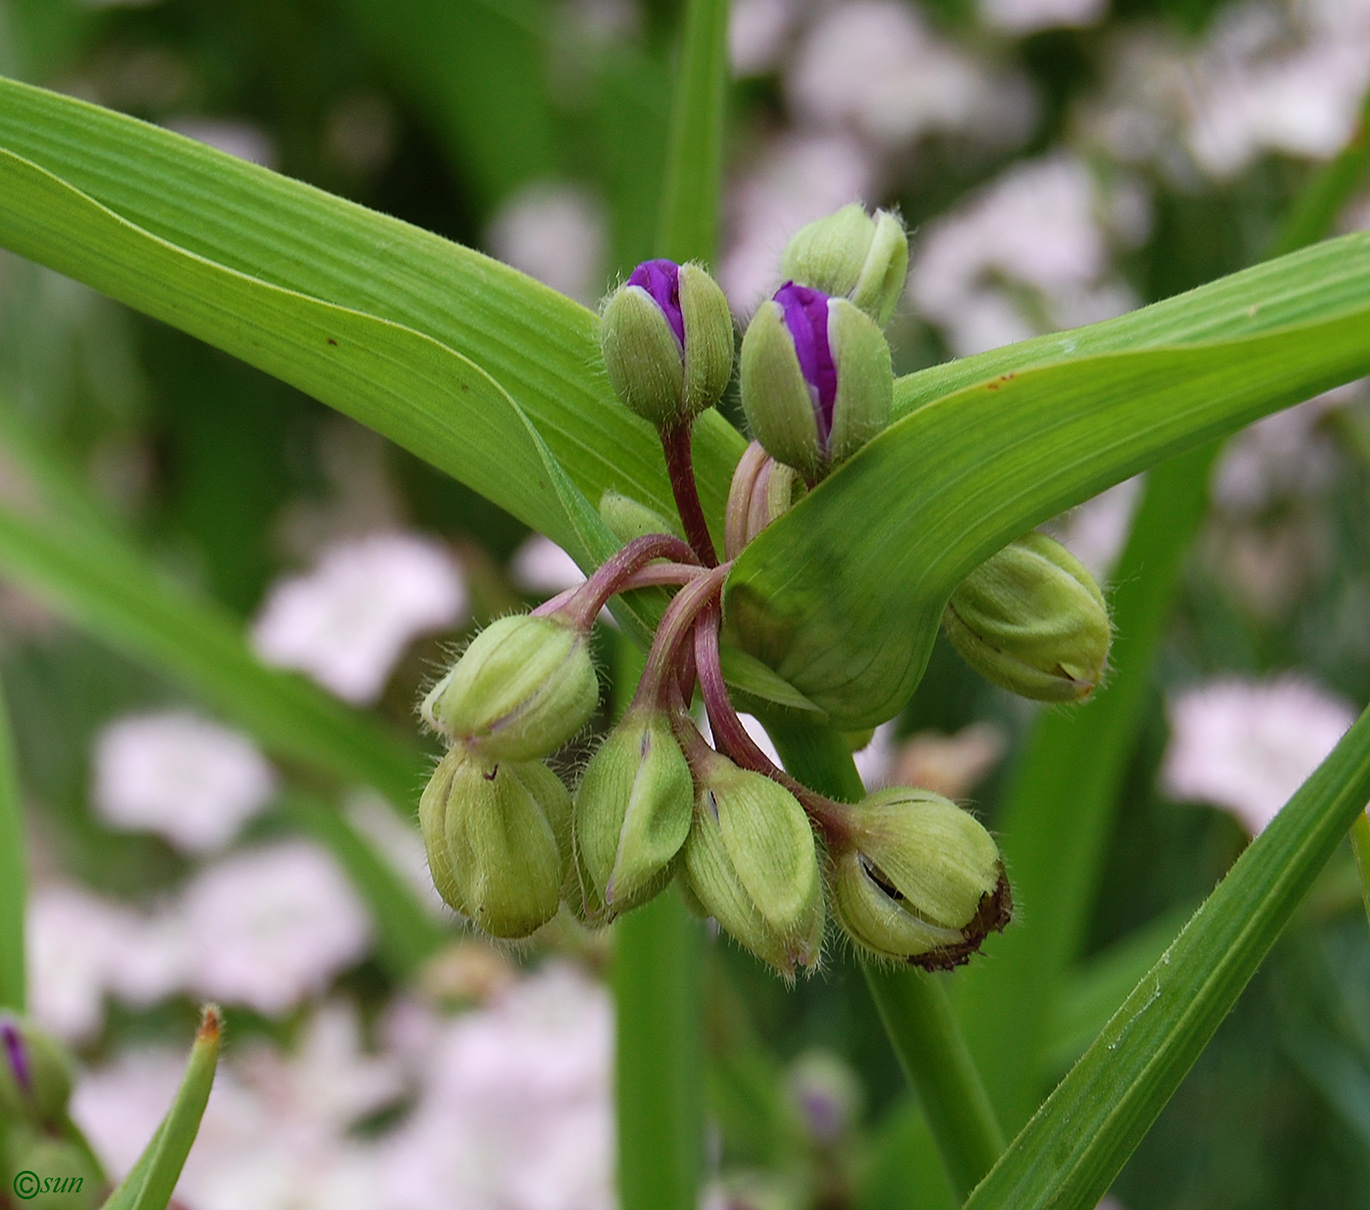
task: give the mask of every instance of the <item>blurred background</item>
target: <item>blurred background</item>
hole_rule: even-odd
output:
[[[76,1048],[83,1071],[73,1111],[112,1173],[123,1173],[149,1136],[175,1086],[200,997],[229,1010],[229,1050],[179,1194],[188,1210],[596,1210],[613,1206],[612,1027],[605,939],[556,922],[524,949],[498,949],[460,930],[417,979],[398,983],[376,957],[375,926],[343,868],[283,804],[300,780],[179,689],[67,626],[39,602],[0,580],[0,669],[18,744],[30,830],[30,998],[37,1018]],[[1238,269],[1261,257],[1300,186],[1353,135],[1370,72],[1370,1],[1351,0],[734,0],[730,34],[733,86],[720,278],[741,318],[778,282],[779,252],[797,227],[853,199],[899,208],[913,231],[912,273],[891,337],[898,372],[1119,313]],[[653,245],[679,0],[0,0],[0,71],[138,116],[487,251],[590,306]],[[457,484],[286,386],[32,264],[0,253],[0,496],[24,492],[24,461],[38,458],[175,579],[230,609],[264,661],[302,671],[340,698],[413,730],[415,699],[453,645],[482,621],[565,588],[578,574],[563,553]],[[1149,929],[1173,932],[1370,699],[1370,404],[1357,383],[1255,425],[1224,448],[1152,684],[1086,935],[1088,955],[1106,963]],[[1125,1209],[1347,1207],[1370,1205],[1370,935],[1345,847],[1116,1185],[1110,1199]],[[834,947],[822,975],[791,990],[722,938],[706,950],[710,1206],[717,1210],[882,1210],[934,1204],[889,1175],[910,1114],[905,1086],[850,954]],[[983,684],[942,644],[914,701],[858,758],[868,783],[915,781],[974,805],[991,827],[1035,709]],[[1128,482],[1058,520],[1053,529],[1103,579],[1119,553],[1139,491]],[[358,791],[342,807],[441,920],[419,841],[383,803]],[[1062,1073],[1089,1040],[1087,1008],[1056,1023],[1055,1072]],[[1370,226],[1370,190],[1339,216],[1339,231]]]

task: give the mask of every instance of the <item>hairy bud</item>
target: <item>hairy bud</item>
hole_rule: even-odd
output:
[[[1087,697],[1104,673],[1111,641],[1111,626],[1102,592],[1086,568],[1059,543],[1035,530],[1012,542],[976,569],[954,592],[943,615],[943,629],[961,656],[986,679],[1021,696],[1044,701],[1072,701]]]
[[[870,217],[859,203],[851,203],[833,214],[804,226],[789,242],[782,259],[782,274],[796,282],[834,296],[845,297],[883,327],[889,322],[904,286],[909,261],[907,233],[897,216],[882,209]]]
[[[487,760],[533,760],[553,753],[579,731],[597,706],[599,691],[586,634],[552,616],[515,615],[496,620],[476,637],[459,660],[425,698],[420,709],[424,720],[452,741],[467,746]]]
[[[725,295],[705,270],[693,264],[679,265],[666,259],[640,263],[626,282],[605,303],[601,317],[601,337],[604,360],[614,392],[633,411],[660,429],[684,424],[719,401],[731,375],[734,350],[733,323]]]
[[[27,1020],[6,1012],[0,1012],[0,1120],[26,1121],[35,1126],[51,1125],[60,1121],[64,1115],[73,1084],[73,1068],[71,1058],[61,1044],[36,1028]]]
[[[701,772],[692,824],[684,855],[684,875],[695,901],[743,946],[788,978],[799,968],[815,966],[819,960],[825,921],[825,907],[815,842],[810,824],[799,802],[781,786],[762,775],[741,769],[719,756]]]
[[[566,877],[572,813],[570,796],[560,779],[540,761],[491,763],[461,746],[451,749],[442,760],[420,799],[419,821],[435,886],[448,904],[492,936],[511,938],[528,936],[557,913]]]
[[[609,489],[603,493],[600,499],[598,512],[601,518],[620,543],[625,545],[638,538],[651,534],[665,534],[681,536],[682,530],[678,520],[666,517],[638,501]]]
[[[605,741],[588,766],[575,797],[576,854],[588,916],[614,916],[648,901],[667,885],[674,872],[674,862],[690,830],[693,802],[693,782],[689,766],[672,734],[668,719],[659,711],[631,710]]]
[[[741,397],[745,413],[758,441],[773,458],[797,469],[810,484],[817,481],[888,425],[892,406],[893,378],[889,348],[877,323],[850,302],[791,282],[781,287],[772,300],[762,304],[747,329],[741,351]]]
[[[905,787],[896,787],[877,792],[852,809],[854,832],[849,844],[836,853],[831,873],[833,909],[844,929],[859,945],[880,955],[904,959],[931,969],[944,969],[968,960],[990,930],[1001,930],[1008,921],[1012,905],[998,848],[988,832],[970,815],[936,793]]]

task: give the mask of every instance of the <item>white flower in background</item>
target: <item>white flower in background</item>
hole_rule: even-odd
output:
[[[306,575],[286,577],[273,585],[252,627],[252,643],[259,656],[269,664],[301,670],[345,700],[361,705],[376,700],[405,648],[419,635],[451,627],[465,615],[468,600],[460,566],[441,544],[413,534],[387,533],[337,542],[326,549],[314,568]]]
[[[178,1186],[178,1195],[199,1210],[375,1210],[379,1197],[374,1146],[351,1139],[347,1132],[356,1121],[394,1101],[402,1091],[401,1072],[392,1059],[362,1054],[356,1010],[349,1005],[331,1004],[319,1010],[294,1054],[284,1054],[259,1039],[224,1054],[197,1139]],[[184,1055],[168,1049],[125,1052],[110,1065],[82,1076],[73,1098],[71,1112],[112,1174],[119,1177],[132,1166],[173,1098],[184,1067]]]
[[[171,130],[240,159],[269,168],[276,167],[278,156],[274,143],[265,130],[254,124],[239,120],[196,117],[185,117],[169,120],[165,125]],[[118,0],[126,4],[129,0]]]
[[[765,74],[778,66],[801,10],[802,0],[737,0],[730,7],[728,37],[730,61],[734,76],[740,78]]]
[[[128,830],[146,829],[159,833],[183,852],[198,853],[221,847],[235,835],[244,822],[265,807],[276,787],[271,767],[248,737],[185,711],[169,711],[122,718],[102,729],[95,742],[93,800],[99,814],[114,826]]]
[[[909,785],[930,790],[952,800],[963,800],[1001,759],[1008,746],[1008,738],[1001,726],[991,722],[983,721],[971,724],[950,735],[929,731],[919,732],[909,737],[898,749],[888,781],[891,785]]]
[[[1056,518],[1044,528],[1073,554],[1101,584],[1107,582],[1130,532],[1133,516],[1140,501],[1145,476],[1139,475],[1119,483]]]
[[[574,560],[565,550],[544,535],[534,533],[519,546],[510,563],[509,570],[514,584],[527,593],[550,597],[584,582],[586,577]]]
[[[808,32],[795,57],[786,82],[794,110],[803,119],[820,126],[849,129],[878,146],[894,150],[932,132],[972,132],[1011,142],[1030,131],[1035,114],[1032,97],[1020,82],[999,84],[974,60],[930,31],[913,6],[889,0],[857,0],[825,9]]]
[[[404,879],[439,919],[450,920],[450,910],[436,890],[429,869],[426,851],[416,820],[406,823],[386,799],[368,788],[360,788],[348,793],[344,803],[344,810],[349,822]]]
[[[1364,395],[1367,380],[1360,380],[1317,396],[1296,407],[1277,412],[1239,432],[1226,443],[1214,472],[1212,490],[1214,502],[1225,512],[1236,515],[1258,514],[1283,498],[1315,495],[1329,485],[1337,466],[1336,444],[1321,426],[1328,413]]]
[[[852,756],[867,792],[873,792],[888,784],[893,770],[897,753],[897,720],[890,720],[876,728],[870,741]]]
[[[584,190],[574,185],[541,182],[526,187],[502,206],[489,227],[487,244],[492,255],[556,290],[588,305],[593,305],[604,291],[606,221],[602,206]]]
[[[414,1115],[385,1144],[382,1210],[609,1210],[613,1207],[612,1022],[606,990],[570,966],[551,963],[496,997],[488,1007],[448,1020],[432,1019],[427,1029],[405,1028],[418,1047],[413,1056],[424,1089]]]
[[[1109,81],[1108,99],[1085,119],[1115,156],[1125,161],[1152,160],[1178,185],[1192,184],[1197,170],[1213,179],[1226,180],[1245,170],[1259,156],[1270,151],[1312,159],[1328,159],[1342,148],[1355,128],[1361,97],[1370,78],[1370,6],[1362,0],[1308,0],[1287,6],[1259,3],[1226,6],[1217,13],[1208,33],[1195,49],[1159,33],[1140,33],[1119,42],[1117,60],[1104,77]]]
[[[850,135],[790,136],[777,140],[730,188],[725,201],[726,246],[717,275],[736,314],[746,315],[781,284],[780,261],[786,243],[802,226],[872,192],[877,174],[875,155]]]
[[[1161,784],[1167,794],[1179,800],[1208,802],[1230,811],[1253,836],[1259,834],[1341,738],[1357,716],[1349,704],[1309,681],[1292,676],[1264,682],[1250,682],[1228,677],[1181,692],[1168,705],[1171,735],[1161,772]]]
[[[29,895],[26,920],[26,946],[29,966],[31,1011],[43,1026],[59,1036],[72,1041],[86,1040],[96,1034],[104,1022],[104,999],[116,970],[138,951],[139,922],[137,915],[84,890],[59,884],[39,886]]]
[[[740,712],[738,716],[744,730],[766,757],[775,765],[782,766],[782,761],[774,744],[761,721],[750,714]],[[701,705],[695,716],[696,725],[707,743],[714,744],[713,733],[706,714]]]
[[[324,989],[333,977],[365,956],[370,944],[370,921],[364,908],[331,857],[312,843],[292,841],[236,854],[199,872],[186,888],[175,910],[191,942],[187,986],[195,995],[248,1005],[265,1014],[278,1014]]]
[[[965,356],[1057,328],[1070,327],[1119,315],[1137,304],[1131,289],[1111,274],[1108,243],[1102,219],[1110,213],[1086,167],[1072,156],[1058,155],[1019,163],[956,211],[932,223],[917,243],[908,289],[919,312],[943,329],[954,352]]]
[[[1094,25],[1103,17],[1107,8],[1107,0],[979,0],[979,11],[982,21],[990,27],[1013,36],[1022,36],[1045,29],[1056,28],[1079,28]]]

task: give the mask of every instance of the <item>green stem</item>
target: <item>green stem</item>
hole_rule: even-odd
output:
[[[889,1039],[910,1082],[916,1092],[951,1183],[963,1198],[986,1173],[1004,1149],[1005,1140],[982,1080],[950,1008],[940,976],[925,975],[910,968],[863,962],[866,978]],[[845,739],[834,731],[808,724],[767,720],[767,728],[789,772],[814,789],[841,801],[859,801],[866,793]]]
[[[25,906],[26,884],[24,827],[15,755],[3,692],[0,687],[0,1007],[22,1013],[25,1009]]]
[[[1363,810],[1357,817],[1350,830],[1350,839],[1358,870],[1362,896],[1367,914],[1367,919],[1370,920],[1370,819]]]
[[[696,1210],[703,1157],[703,1053],[700,972],[701,929],[672,890],[619,919],[615,926],[612,980],[616,1017],[616,1106],[618,1138],[618,1191],[620,1210]],[[615,681],[620,713],[630,699],[644,667],[644,655],[625,635],[616,635]]]
[[[612,980],[617,1016],[618,1193],[621,1210],[696,1210],[703,1157],[699,925],[672,890],[621,918],[616,926]]]
[[[989,1171],[1007,1144],[976,1066],[958,1028],[941,980],[947,976],[927,974],[910,968],[865,963],[865,977],[903,1071],[915,1091],[954,1190],[962,1201]]]

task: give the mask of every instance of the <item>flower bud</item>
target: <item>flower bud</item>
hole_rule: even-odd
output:
[[[446,753],[420,799],[419,820],[435,885],[446,902],[489,934],[507,939],[528,936],[557,913],[562,893],[570,844],[571,803],[569,794],[555,774],[540,761],[491,763],[460,745]]]
[[[533,760],[553,753],[581,729],[598,704],[599,689],[586,634],[552,616],[515,615],[496,620],[475,637],[459,660],[429,693],[420,707],[423,719],[454,742],[462,743],[489,760]]]
[[[904,286],[908,265],[908,239],[899,217],[886,210],[878,210],[872,218],[859,203],[851,203],[833,214],[804,226],[789,242],[782,259],[782,274],[802,285],[812,287],[830,295],[845,297],[883,327],[889,322]]]
[[[705,269],[661,259],[641,263],[627,280],[606,302],[601,317],[601,337],[604,360],[614,392],[631,410],[660,429],[684,424],[719,401],[732,373],[734,346],[733,324],[726,297]]]
[[[825,907],[813,832],[801,805],[787,790],[763,775],[738,768],[725,758],[711,759],[697,790],[693,822],[685,847],[683,871],[693,896],[738,942],[789,979],[798,967],[814,966],[819,960],[825,921]]]
[[[668,718],[657,710],[630,710],[591,760],[575,797],[576,853],[588,915],[594,918],[605,912],[610,918],[652,899],[671,879],[676,858],[690,830],[693,807],[693,781],[688,764],[672,734]]]
[[[102,1204],[107,1187],[88,1152],[80,1146],[64,1138],[53,1137],[31,1127],[20,1125],[4,1135],[0,1167],[4,1183],[0,1188],[0,1206],[21,1206],[35,1210],[92,1210]],[[12,1193],[16,1196],[13,1202],[4,1199]]]
[[[1111,626],[1102,592],[1086,568],[1059,543],[1035,530],[1015,540],[977,568],[953,593],[942,617],[944,630],[960,655],[987,680],[1022,696],[1042,701],[1072,701],[1087,697],[1104,673],[1111,640]]]
[[[681,536],[682,530],[678,520],[672,520],[631,498],[611,490],[606,490],[601,497],[598,510],[601,518],[620,543],[624,545],[643,536],[660,533]]]
[[[739,462],[733,477],[727,504],[725,526],[725,553],[728,558],[735,558],[766,526],[790,509],[798,495],[802,495],[804,488],[794,469],[770,457],[758,443],[753,442]]]
[[[1002,930],[1010,918],[1011,902],[998,848],[986,830],[969,814],[935,793],[907,787],[895,787],[872,794],[851,810],[855,831],[849,845],[837,852],[830,876],[834,910],[846,932],[859,944],[877,954],[909,960],[929,969],[946,969],[968,960],[990,930]]]
[[[38,1030],[28,1020],[0,1011],[0,1120],[26,1121],[35,1126],[51,1125],[62,1120],[72,1088],[73,1080],[71,1059],[59,1042]]]
[[[759,308],[746,331],[741,352],[741,397],[744,410],[758,440],[775,459],[797,469],[812,484],[888,425],[892,406],[893,375],[889,348],[877,323],[851,303],[790,282]]]

